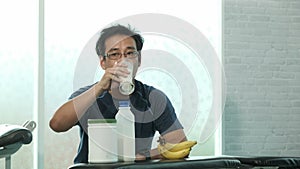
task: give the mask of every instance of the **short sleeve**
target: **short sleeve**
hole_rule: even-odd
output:
[[[78,121],[75,125],[79,125],[79,126],[83,127],[84,130],[86,130],[87,126],[87,120],[91,113],[90,112],[94,111],[99,112],[99,109],[96,103],[96,102],[92,104],[87,110],[84,114]],[[94,84],[92,85],[86,86],[79,89],[73,93],[71,95],[68,99],[70,100],[78,96],[91,88]]]
[[[69,99],[69,100],[74,98],[79,95],[83,93],[92,87],[94,84],[92,85],[86,86],[79,89],[73,93],[71,95],[68,99]]]
[[[156,130],[162,135],[175,130],[183,128],[176,115],[175,110],[173,106],[167,96],[162,92],[156,89],[153,89],[149,95],[149,100],[151,105],[151,109],[153,113],[154,117],[154,125]]]

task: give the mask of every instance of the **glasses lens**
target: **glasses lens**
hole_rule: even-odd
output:
[[[108,52],[107,57],[112,60],[116,60],[120,58],[121,57],[121,53],[109,53]]]
[[[131,52],[127,52],[126,55],[128,58],[133,58],[137,57],[137,53],[138,55],[137,51],[129,51]]]

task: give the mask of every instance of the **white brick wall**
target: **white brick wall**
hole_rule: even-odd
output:
[[[224,125],[224,154],[231,155],[263,155],[300,156],[300,0],[224,0],[224,52],[225,70],[227,86],[227,94],[224,117],[223,119]]]

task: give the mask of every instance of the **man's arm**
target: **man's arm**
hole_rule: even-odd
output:
[[[179,143],[187,140],[186,136],[183,130],[184,129],[177,129],[179,130],[175,130],[165,134],[165,135],[162,136],[165,141],[169,143],[176,144],[174,143]],[[154,150],[153,148],[150,152],[151,159],[153,159],[162,158],[162,157],[158,151],[156,147]]]
[[[74,126],[83,115],[89,107],[93,104],[97,97],[105,91],[110,89],[111,81],[113,80],[119,82],[122,80],[118,77],[120,76],[124,76],[128,74],[129,73],[124,73],[125,67],[126,66],[119,64],[121,63],[116,63],[112,66],[114,67],[106,68],[102,68],[106,70],[105,71],[104,75],[102,76],[101,80],[88,90],[76,97],[70,100],[64,104],[55,112],[53,117],[52,118],[49,123],[51,129],[57,132],[61,132],[69,130],[72,126]],[[103,64],[105,62],[103,58],[101,58],[99,62]]]
[[[173,143],[173,144],[182,142],[187,140],[186,136],[183,130],[183,128],[178,119],[176,116],[174,108],[171,103],[167,96],[162,92],[156,89],[150,92],[152,93],[149,96],[149,100],[151,104],[151,109],[153,110],[155,121],[154,120],[156,130],[160,132],[164,140],[169,143]],[[153,159],[162,158],[162,157],[156,148],[151,150],[150,151],[150,155],[151,159]],[[141,160],[145,159],[145,155],[138,154],[136,159],[141,159]],[[149,152],[148,155],[149,157]]]
[[[51,129],[57,132],[61,132],[69,130],[73,126],[74,126],[86,111],[92,104],[96,99],[98,95],[99,95],[104,91],[102,85],[101,87],[101,83],[97,83],[88,90],[67,102],[60,107],[58,109],[54,114],[49,123],[49,125]]]
[[[183,130],[184,129],[178,129],[165,134],[165,135],[162,136],[165,141],[169,143],[176,144],[174,143],[179,143],[187,140],[186,136]],[[150,150],[150,155],[151,159],[161,159],[162,157],[158,151],[156,147],[155,149]],[[139,154],[136,155],[136,160],[144,160],[147,158],[143,155]]]

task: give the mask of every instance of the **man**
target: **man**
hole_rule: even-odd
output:
[[[130,59],[134,64],[134,77],[141,62],[141,52],[143,45],[143,39],[141,35],[126,27],[121,25],[116,25],[102,30],[100,37],[97,42],[96,47],[96,51],[100,60],[100,66],[105,72],[100,81],[92,85],[80,89],[72,94],[68,102],[65,103],[56,111],[49,124],[52,129],[57,132],[67,131],[75,125],[80,126],[80,144],[78,149],[78,153],[74,160],[74,163],[84,163],[88,162],[88,146],[87,123],[87,119],[108,118],[114,118],[118,110],[118,100],[122,100],[126,99],[130,100],[131,106],[131,110],[135,117],[136,156],[137,160],[161,158],[156,148],[151,150],[151,144],[155,133],[157,130],[166,142],[175,143],[181,142],[186,140],[183,128],[177,118],[172,104],[164,93],[150,86],[146,85],[139,81],[134,79],[135,89],[133,93],[129,96],[125,96],[117,92],[117,87],[120,82],[122,77],[126,77],[129,73],[126,66],[120,62],[125,58]]]

